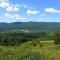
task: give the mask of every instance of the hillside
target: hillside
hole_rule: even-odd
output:
[[[60,22],[16,22],[8,23],[0,22],[0,29],[60,29]]]

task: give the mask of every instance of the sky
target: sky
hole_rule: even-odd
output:
[[[35,22],[60,22],[60,0],[0,0],[0,22],[26,22],[30,21]]]

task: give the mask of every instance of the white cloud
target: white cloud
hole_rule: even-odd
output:
[[[19,10],[19,5],[15,4],[17,5],[10,4],[8,0],[0,0],[0,7],[2,8],[6,8],[4,9],[8,12],[18,12]]]
[[[17,14],[15,14],[5,13],[5,17],[7,17],[9,19],[20,20],[24,20],[25,18],[20,16]]]
[[[24,3],[23,8],[30,9],[36,9],[33,7],[31,7],[26,4],[25,5]]]
[[[54,8],[45,8],[45,12],[50,13],[60,13],[60,10],[58,10]]]
[[[6,10],[8,12],[18,12],[19,10],[19,9],[18,5],[11,5],[7,7]]]
[[[35,15],[39,13],[39,11],[35,10],[27,10],[27,14],[30,15]]]
[[[2,0],[0,0],[0,7],[5,8],[9,6],[9,5],[8,1]]]

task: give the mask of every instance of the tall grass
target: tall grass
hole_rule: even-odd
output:
[[[39,45],[38,42],[36,46],[33,46],[32,42],[23,43],[22,45],[18,46],[0,46],[0,60],[60,60],[60,45],[55,46],[53,42],[54,41],[47,41],[49,42],[45,41],[41,41]],[[43,46],[42,47],[40,46],[42,43]]]

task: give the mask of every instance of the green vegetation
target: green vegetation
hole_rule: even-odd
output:
[[[60,44],[60,32],[58,31],[56,31],[54,35],[54,40],[55,44]]]
[[[6,31],[1,31],[0,34],[0,45],[6,46],[10,46],[11,44],[11,46],[18,45],[22,45],[20,44],[28,41],[39,42],[41,40],[52,40],[52,36],[51,38],[52,34],[48,34],[50,33],[42,31],[36,32],[38,31],[35,32],[31,31],[31,32],[27,30],[19,30],[21,31],[17,30],[14,30],[14,32],[12,32],[8,30],[7,29],[7,33]]]
[[[15,30],[12,29],[10,30],[4,30],[0,31],[0,60],[60,60],[60,42],[59,44],[60,40],[60,34],[59,36],[60,33],[55,31],[45,30],[23,30],[15,29],[17,30],[13,29]]]
[[[24,43],[22,45],[18,46],[13,46],[15,47],[11,46],[0,46],[0,60],[60,60],[60,46],[58,45],[55,46],[54,43],[54,41],[41,41],[40,44],[38,43],[37,42],[35,47],[32,42],[32,41]],[[43,45],[41,48],[40,45]]]

